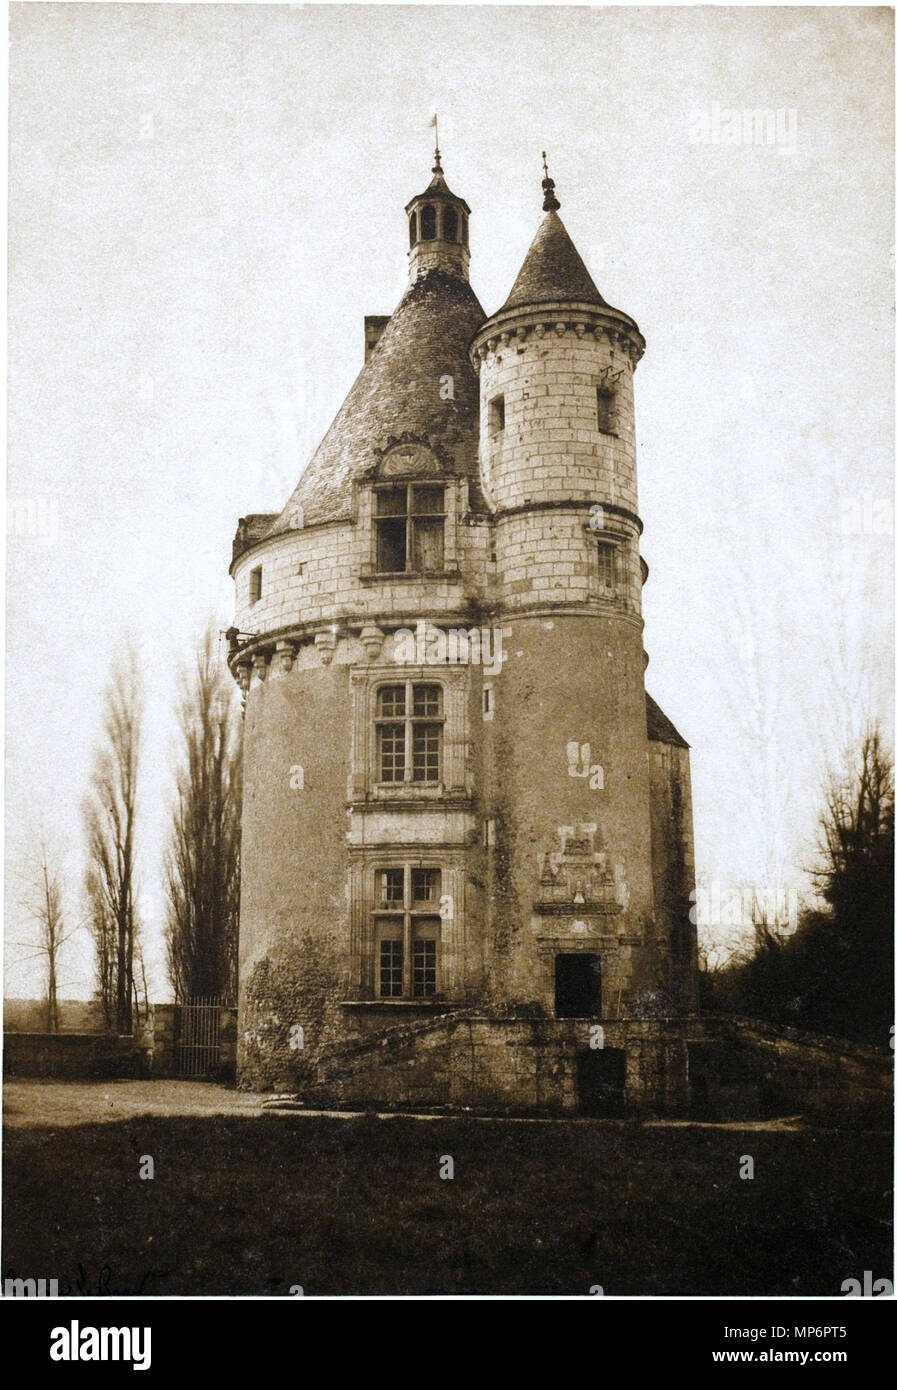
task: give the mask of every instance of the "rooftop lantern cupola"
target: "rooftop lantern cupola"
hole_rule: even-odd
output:
[[[468,221],[470,209],[466,202],[452,193],[445,180],[441,164],[437,133],[433,178],[425,191],[412,199],[405,207],[409,225],[409,283],[413,283],[423,275],[435,268],[467,282],[469,262]]]

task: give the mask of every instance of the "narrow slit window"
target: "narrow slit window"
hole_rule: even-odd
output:
[[[496,396],[489,402],[489,426],[491,435],[496,436],[505,430],[505,404],[503,396]]]
[[[260,600],[262,596],[262,569],[260,565],[250,571],[249,582],[249,598],[250,604],[254,604]]]

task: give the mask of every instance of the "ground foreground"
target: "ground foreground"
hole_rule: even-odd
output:
[[[60,1279],[60,1293],[237,1294],[404,1294],[462,1293],[621,1294],[839,1295],[850,1277],[891,1277],[891,1136],[880,1133],[804,1129],[800,1124],[701,1126],[594,1121],[523,1123],[456,1118],[334,1117],[262,1112],[255,1097],[199,1083],[134,1082],[82,1084],[9,1082],[4,1089],[3,1276]]]

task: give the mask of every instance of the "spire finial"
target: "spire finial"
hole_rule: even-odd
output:
[[[435,113],[431,120],[430,125],[435,131],[435,162],[431,172],[434,174],[442,174],[441,157],[438,142],[438,117]]]
[[[549,212],[559,210],[560,204],[554,193],[555,185],[554,181],[549,177],[547,163],[546,152],[542,151],[542,156],[544,176],[542,182],[542,187],[544,196],[543,201],[543,211]]]

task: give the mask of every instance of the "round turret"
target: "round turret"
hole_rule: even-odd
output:
[[[645,344],[636,322],[604,301],[559,217],[553,182],[546,177],[545,215],[505,305],[482,324],[472,343],[471,356],[480,373],[480,460],[482,489],[497,513],[496,551],[511,602],[609,600],[639,615],[642,568],[639,560],[633,374]]]

